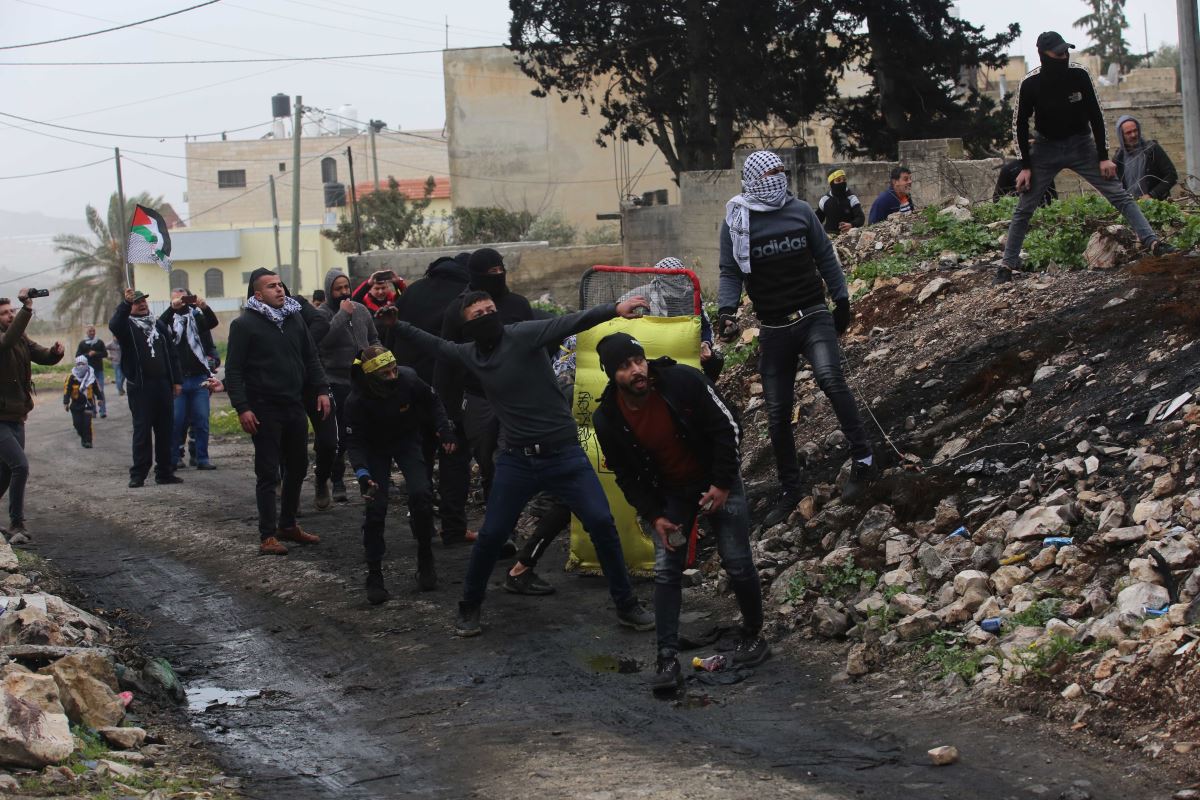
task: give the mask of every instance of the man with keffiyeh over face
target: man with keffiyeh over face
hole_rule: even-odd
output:
[[[837,336],[847,329],[851,320],[849,296],[843,271],[830,242],[812,208],[790,194],[782,160],[771,151],[756,151],[747,158],[742,171],[742,193],[728,201],[720,235],[719,332],[727,340],[736,334],[735,316],[744,286],[760,322],[760,369],[768,417],[768,428],[783,493],[764,521],[768,526],[784,521],[801,499],[800,473],[792,427],[795,376],[801,355],[809,362],[819,386],[829,399],[843,431],[849,441],[853,461],[850,476],[843,489],[843,501],[854,502],[874,475],[872,450],[854,398],[844,378]],[[826,300],[826,289],[835,304],[832,314]]]
[[[75,365],[65,381],[63,399],[64,409],[71,413],[74,427],[80,437],[82,447],[90,450],[93,446],[92,416],[96,413],[96,405],[98,397],[96,376],[85,355],[78,355],[75,360]]]
[[[150,314],[146,293],[126,288],[123,302],[119,304],[108,325],[121,345],[128,400],[133,420],[132,465],[130,469],[129,488],[142,488],[149,473],[153,457],[156,484],[182,483],[182,479],[174,474],[173,439],[173,398],[181,393],[182,376],[177,356],[166,325]]]
[[[281,541],[308,544],[320,543],[319,537],[303,530],[296,522],[301,487],[307,468],[307,442],[308,422],[302,396],[315,396],[316,410],[326,420],[331,410],[328,382],[312,338],[300,315],[301,303],[289,296],[279,275],[261,267],[251,272],[244,312],[230,324],[225,382],[232,407],[237,411],[242,429],[252,436],[255,449],[256,494],[260,535],[260,555],[287,555],[288,549]],[[276,508],[276,491],[282,466],[283,486],[278,515]]]

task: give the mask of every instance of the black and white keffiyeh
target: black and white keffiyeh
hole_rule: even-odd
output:
[[[79,382],[79,391],[81,395],[84,395],[88,387],[96,383],[96,378],[94,370],[89,364],[86,356],[81,355],[76,357],[75,361],[75,365],[72,369],[72,374]]]
[[[286,296],[282,307],[277,309],[270,306],[255,297],[247,298],[246,307],[259,313],[266,317],[281,329],[287,317],[300,312],[301,306],[299,302],[292,297]]]
[[[750,261],[749,211],[765,212],[781,209],[788,199],[788,182],[786,174],[764,175],[769,171],[783,167],[783,162],[775,152],[759,150],[747,157],[742,170],[742,193],[729,200],[726,207],[726,222],[729,228],[734,258],[743,273],[749,274],[751,270]]]
[[[177,342],[186,342],[189,348],[195,356],[197,360],[208,372],[211,377],[212,372],[208,365],[207,355],[204,350],[199,334],[195,311],[188,309],[186,314],[176,314],[172,322],[173,333]]]
[[[155,341],[161,337],[156,326],[157,318],[149,314],[142,316],[135,316],[131,315],[129,318],[130,323],[145,336],[150,358],[155,358]]]

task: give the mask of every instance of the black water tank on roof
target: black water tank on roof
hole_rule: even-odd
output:
[[[287,94],[278,93],[272,97],[271,101],[273,118],[285,118],[290,116],[291,112],[291,103],[290,98]]]
[[[346,204],[346,192],[345,185],[339,182],[328,182],[323,185],[324,191],[324,204],[326,208],[339,207],[344,207]]]

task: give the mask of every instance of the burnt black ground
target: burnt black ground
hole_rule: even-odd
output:
[[[788,642],[745,684],[690,691],[681,703],[656,700],[642,686],[653,650],[653,635],[618,629],[601,580],[561,574],[562,550],[552,551],[542,572],[560,589],[550,598],[513,597],[493,586],[484,612],[485,634],[474,640],[455,640],[449,628],[467,552],[437,550],[441,589],[421,596],[410,588],[414,546],[403,532],[402,507],[393,506],[389,529],[389,582],[396,599],[384,607],[368,608],[361,587],[358,504],[317,515],[309,510],[311,487],[306,489],[304,525],[326,537],[321,546],[296,550],[286,560],[256,557],[249,442],[230,438],[214,447],[217,472],[184,471],[182,486],[125,489],[129,428],[125,403],[113,399],[108,420],[97,420],[97,450],[79,450],[67,417],[47,402],[31,416],[27,435],[33,471],[28,502],[38,550],[76,581],[97,608],[126,608],[146,620],[145,647],[172,660],[189,685],[269,691],[244,706],[196,715],[227,771],[244,777],[247,795],[262,798],[555,797],[1054,798],[1075,780],[1089,781],[1093,798],[1169,797],[1170,791],[1140,767],[1068,745],[1028,721],[1002,726],[999,711],[976,706],[935,713],[893,683],[832,684],[837,649]],[[959,765],[931,768],[924,750],[953,743],[963,755]],[[635,675],[601,671],[620,656],[636,659],[643,670]],[[685,604],[685,610],[707,610],[713,622],[732,612],[727,602]]]

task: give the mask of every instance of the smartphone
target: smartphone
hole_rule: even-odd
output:
[[[185,294],[180,297],[182,303],[186,305],[195,305],[197,301],[197,296],[194,294]]]

